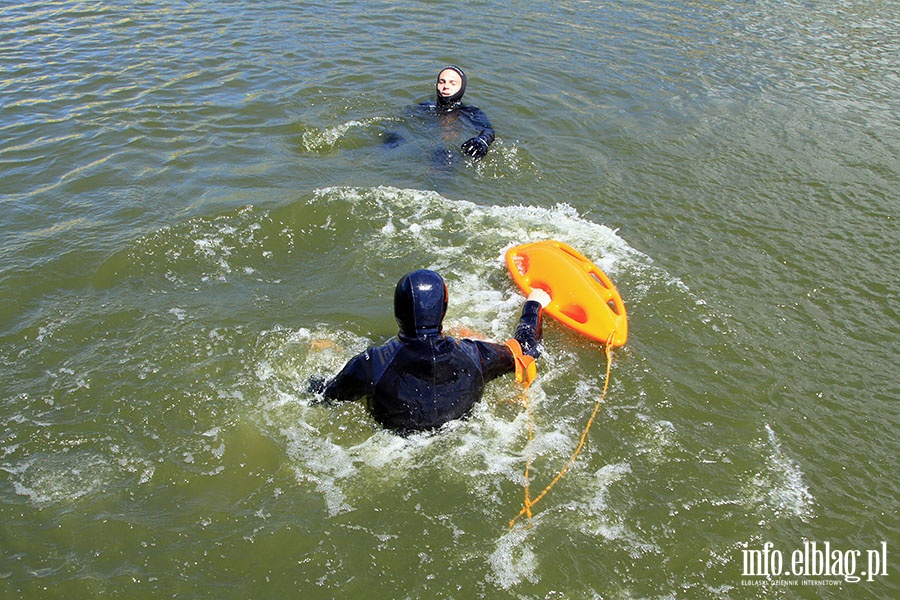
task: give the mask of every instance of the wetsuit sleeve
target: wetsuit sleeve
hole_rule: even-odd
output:
[[[478,351],[482,373],[485,383],[504,374],[515,372],[515,360],[512,352],[506,345],[482,341],[473,341]]]
[[[540,357],[540,343],[542,339],[542,325],[543,311],[540,303],[536,301],[532,300],[525,303],[514,337],[520,343],[523,353],[531,356],[536,359]]]
[[[368,362],[369,352],[354,356],[332,380],[322,385],[320,389],[315,391],[321,391],[325,400],[348,401],[356,400],[365,396],[368,389],[370,379],[369,374]]]
[[[462,110],[471,124],[480,131],[478,135],[469,139],[462,144],[461,149],[463,153],[472,157],[477,160],[485,156],[491,143],[493,142],[495,137],[493,129],[485,114],[479,108],[472,106],[465,106]]]
[[[467,116],[476,129],[480,130],[478,137],[484,140],[486,144],[490,145],[495,140],[495,133],[493,128],[485,113],[480,109],[474,106],[465,107]]]
[[[533,301],[527,301],[524,307],[514,336],[521,346],[523,353],[536,358],[540,357],[540,350],[539,345],[542,338],[542,308],[539,302]],[[516,372],[515,359],[511,350],[506,345],[489,342],[475,341],[480,356],[482,373],[486,382],[506,373]]]

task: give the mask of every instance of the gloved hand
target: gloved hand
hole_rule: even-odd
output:
[[[488,144],[484,139],[479,136],[476,136],[466,141],[460,146],[463,153],[477,160],[485,156],[488,150]]]
[[[327,380],[325,377],[316,375],[309,378],[307,384],[307,393],[314,394],[321,394],[326,389]]]
[[[550,295],[544,290],[539,288],[534,288],[529,294],[526,301],[536,301],[540,303],[543,309],[550,303],[552,299]]]

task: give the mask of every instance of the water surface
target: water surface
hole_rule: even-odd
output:
[[[336,2],[124,2],[92,4],[62,1],[0,7],[0,492],[0,590],[8,597],[245,597],[524,598],[892,597],[897,594],[898,471],[898,219],[900,11],[894,2]],[[396,333],[389,302],[395,282],[408,270],[427,266],[443,272],[452,289],[447,324],[499,340],[510,337],[522,300],[504,270],[503,252],[515,243],[560,238],[593,258],[614,279],[629,309],[629,343],[614,352],[608,393],[576,465],[527,518],[508,526],[523,505],[525,458],[534,457],[532,490],[540,490],[570,456],[605,384],[603,349],[552,322],[526,412],[511,381],[494,382],[472,417],[435,434],[400,438],[378,428],[359,404],[317,407],[305,390],[308,377],[336,371],[353,354]],[[433,161],[434,152],[463,142],[410,115],[410,107],[429,98],[435,74],[446,63],[458,63],[469,75],[467,100],[487,112],[499,136],[484,161]],[[869,550],[886,549],[887,572],[855,582],[840,574],[748,575],[742,558],[770,542],[786,559],[810,542],[860,554],[859,573]],[[393,149],[382,145],[385,131],[401,131],[408,142]]]

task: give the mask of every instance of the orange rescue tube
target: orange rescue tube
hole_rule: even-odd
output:
[[[627,316],[624,303],[614,285],[604,272],[585,256],[565,243],[552,240],[546,240],[514,247],[506,252],[507,267],[515,283],[526,296],[535,288],[543,289],[551,296],[551,303],[543,310],[565,325],[593,339],[615,347],[623,346],[627,339]]]

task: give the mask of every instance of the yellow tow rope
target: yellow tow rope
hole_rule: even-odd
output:
[[[513,527],[518,519],[524,515],[531,519],[532,515],[532,507],[539,502],[574,465],[577,458],[584,446],[591,427],[607,394],[609,384],[611,368],[611,344],[615,331],[608,338],[604,348],[607,362],[605,380],[602,392],[594,407],[593,411],[581,435],[579,443],[569,460],[559,471],[552,480],[533,501],[530,496],[530,475],[532,460],[532,456],[529,449],[533,440],[534,432],[534,421],[527,392],[527,388],[530,381],[523,382],[522,391],[519,398],[519,403],[524,405],[528,416],[528,442],[526,446],[526,462],[524,474],[524,500],[522,509],[509,523],[509,528]]]

